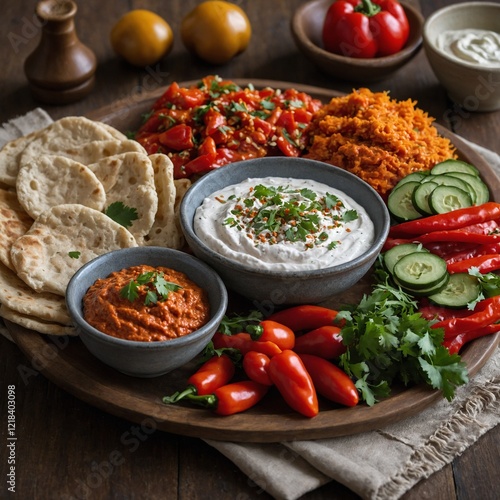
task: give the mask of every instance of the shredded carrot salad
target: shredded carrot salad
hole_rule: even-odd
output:
[[[316,113],[307,131],[309,143],[305,157],[330,163],[349,171],[366,181],[380,194],[385,197],[401,178],[412,172],[429,170],[437,163],[452,158],[456,158],[455,148],[448,139],[440,136],[432,124],[434,120],[416,106],[416,101],[399,101],[391,99],[387,92],[374,93],[364,87],[348,95],[334,98]]]

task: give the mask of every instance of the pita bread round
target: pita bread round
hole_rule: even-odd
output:
[[[129,230],[138,241],[148,234],[154,222],[155,215],[158,207],[158,196],[156,192],[153,167],[151,161],[146,154],[134,152],[122,154],[120,166],[116,182],[110,190],[106,193],[107,197],[106,204],[107,207],[116,202],[121,202],[126,206],[136,208],[138,215],[138,219],[134,220]]]
[[[105,207],[106,195],[103,186],[96,176],[87,166],[71,159],[60,156],[43,155],[35,161],[22,165],[19,171],[16,183],[17,199],[29,215],[35,219],[42,213],[53,206],[71,203],[78,203],[100,211]]]
[[[148,233],[140,243],[151,246],[162,246],[172,248],[181,249],[184,243],[184,239],[176,224],[175,208],[176,192],[173,173],[173,164],[169,157],[163,154],[155,154],[149,156],[153,167],[155,185],[158,198],[158,207],[153,225]]]
[[[32,132],[31,134],[9,141],[0,150],[0,181],[7,186],[15,187],[15,185],[21,157],[26,147],[36,135],[39,132]]]
[[[15,241],[11,249],[11,258],[18,276],[36,292],[50,292],[64,296],[69,281],[75,272],[83,265],[99,255],[117,249],[137,246],[135,239],[129,231],[101,212],[78,204],[68,204],[54,206],[39,216],[26,234]]]
[[[69,335],[76,336],[77,334],[76,330],[73,326],[63,325],[57,323],[44,321],[38,318],[20,313],[17,312],[7,307],[3,303],[0,306],[0,317],[19,325],[28,329],[38,331],[36,332],[52,335]]]
[[[35,292],[25,283],[11,270],[0,264],[0,291],[1,303],[10,309],[19,313],[36,317],[45,321],[55,322],[67,325],[71,325],[71,318],[67,309],[64,297],[57,295],[44,292],[39,293]]]

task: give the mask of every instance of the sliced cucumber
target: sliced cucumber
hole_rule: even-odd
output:
[[[432,210],[429,204],[429,197],[431,193],[439,184],[429,181],[428,182],[424,182],[414,189],[412,196],[412,201],[416,209],[423,215],[429,215],[433,214]]]
[[[448,273],[447,268],[446,261],[440,257],[429,252],[423,252],[419,251],[408,254],[400,258],[394,266],[393,271],[394,276],[399,284],[404,287],[413,290],[424,290],[429,289],[441,283]]]
[[[421,244],[413,243],[408,243],[397,245],[386,251],[383,255],[383,262],[387,270],[392,275],[395,264],[404,256],[413,253],[422,251],[427,252],[426,248],[423,248]]]
[[[417,219],[423,216],[415,208],[412,201],[412,194],[414,189],[420,185],[420,182],[416,181],[408,181],[394,188],[389,195],[387,203],[388,209],[395,220],[399,222]]]
[[[420,172],[413,172],[409,174],[404,177],[396,184],[395,188],[397,188],[406,183],[406,182],[415,181],[419,182],[430,175],[431,174],[427,171],[423,172],[418,171]]]
[[[432,294],[437,294],[447,286],[450,277],[450,273],[446,273],[442,280],[434,285],[428,288],[420,289],[416,289],[401,285],[396,278],[395,280],[396,284],[400,285],[403,290],[412,295],[417,296],[428,296]]]
[[[490,197],[488,186],[483,182],[479,176],[463,173],[450,172],[450,173],[446,175],[453,176],[461,179],[461,180],[469,185],[471,190],[473,194],[472,198],[475,205],[480,205],[489,201]]]
[[[442,185],[435,188],[429,196],[429,204],[434,214],[440,214],[445,213],[462,208],[471,207],[473,203],[469,193],[455,186],[450,186]]]
[[[431,170],[431,175],[438,175],[453,172],[460,172],[479,176],[479,171],[475,166],[460,160],[450,159],[439,163],[434,166]]]
[[[452,308],[465,308],[470,303],[477,299],[481,291],[481,287],[477,278],[466,273],[457,273],[451,275],[446,286],[442,290],[437,293],[431,294],[428,296],[430,301],[437,305]]]

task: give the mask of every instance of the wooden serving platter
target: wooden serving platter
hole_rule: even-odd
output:
[[[220,417],[205,409],[186,404],[164,405],[161,398],[184,388],[188,377],[194,370],[194,365],[190,364],[163,376],[151,379],[133,378],[108,367],[92,356],[78,338],[52,337],[28,330],[10,322],[6,322],[14,341],[31,361],[33,367],[57,385],[80,399],[105,411],[134,422],[181,435],[227,441],[254,442],[272,442],[326,438],[359,433],[379,428],[417,413],[442,398],[441,393],[422,386],[394,390],[391,396],[372,407],[361,404],[353,408],[344,408],[322,400],[319,414],[310,420],[290,410],[277,395],[273,397],[272,391],[260,405],[244,413],[227,417]],[[141,114],[145,113],[165,89],[160,88],[137,99],[122,100],[90,113],[87,117],[108,123],[123,131],[136,130],[141,120]],[[457,148],[460,158],[475,165],[488,185],[495,200],[500,202],[500,180],[487,162],[461,139],[444,128],[437,126],[440,133],[449,138]],[[495,351],[500,342],[500,333],[473,341],[463,350],[462,359],[467,364],[471,378],[477,373]],[[253,80],[254,87],[293,88],[308,93],[324,101],[340,94],[330,90],[278,81]],[[334,307],[349,302],[357,302],[370,288],[370,278],[366,277],[342,297],[332,297],[326,304]],[[231,300],[241,306],[243,299],[233,295]],[[249,82],[234,80],[243,87]],[[185,82],[181,85],[188,85],[195,82]]]

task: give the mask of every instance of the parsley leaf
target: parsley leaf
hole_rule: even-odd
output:
[[[347,352],[340,357],[340,365],[354,380],[363,400],[370,405],[389,394],[389,389],[396,381],[405,385],[423,383],[442,391],[444,398],[453,399],[455,387],[468,382],[467,368],[457,354],[451,355],[442,344],[444,336],[444,329],[432,328],[432,323],[421,316],[417,309],[417,304],[414,299],[399,288],[391,285],[388,280],[388,275],[382,269],[379,262],[375,275],[378,281],[370,294],[365,295],[358,305],[344,307],[340,309],[336,319],[343,321],[341,333],[344,342],[347,346]]]
[[[69,251],[68,254],[69,257],[75,259],[79,259],[81,255],[81,252],[77,251]]]
[[[263,314],[259,311],[253,310],[246,316],[235,314],[234,313],[231,317],[227,315],[224,316],[218,328],[219,332],[225,335],[230,335],[241,332],[245,332],[249,329],[251,330],[253,326],[258,325],[263,318]]]
[[[139,298],[140,294],[140,287],[145,287],[145,293],[144,304],[147,306],[156,304],[159,300],[163,301],[167,299],[170,292],[175,292],[182,288],[181,286],[175,283],[165,280],[164,272],[151,271],[140,274],[135,280],[132,280],[120,289],[120,296],[132,302]]]
[[[133,221],[138,219],[138,213],[136,208],[126,206],[123,202],[118,201],[109,205],[106,209],[104,213],[113,220],[126,228],[131,226]]]

